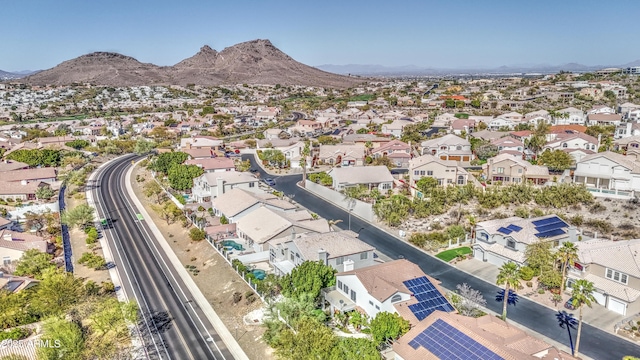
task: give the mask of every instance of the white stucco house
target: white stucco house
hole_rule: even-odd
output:
[[[629,157],[610,151],[585,156],[578,162],[574,175],[573,181],[579,184],[583,184],[589,188],[622,191],[640,191],[640,163]]]
[[[333,178],[333,188],[337,191],[341,191],[346,188],[361,185],[367,186],[370,189],[376,188],[380,191],[385,193],[389,190],[393,188],[394,179],[388,168],[386,166],[380,165],[381,166],[347,167],[333,168],[326,173]]]

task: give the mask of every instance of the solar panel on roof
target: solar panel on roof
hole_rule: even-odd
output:
[[[511,233],[512,231],[513,230],[504,227],[500,227],[497,231],[507,235]]]
[[[421,346],[428,350],[437,357],[441,359],[499,360],[503,358],[462,332],[447,323],[441,319],[438,319],[408,343],[412,348],[416,349]]]
[[[553,230],[552,230],[535,234],[536,237],[541,238],[545,238],[552,237],[560,235],[565,234],[565,231],[562,229],[555,229]]]
[[[562,222],[555,222],[557,223],[553,223],[542,226],[536,227],[536,231],[539,232],[544,232],[557,229],[568,227],[568,225],[566,223]]]
[[[428,279],[427,277],[421,277],[403,282],[408,289],[408,290],[412,292],[418,303],[409,305],[409,308],[418,320],[422,320],[436,310],[440,310],[446,312],[450,312],[454,310],[453,306],[449,302]]]
[[[522,228],[522,227],[512,224],[511,224],[507,226],[507,228],[513,231],[518,232],[523,229]]]
[[[545,219],[534,221],[533,220],[532,224],[537,227],[542,226],[553,223],[558,222],[562,222],[562,221],[559,217],[555,216],[553,216],[553,217]]]

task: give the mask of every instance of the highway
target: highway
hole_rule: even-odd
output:
[[[95,181],[88,184],[98,211],[98,217],[111,219],[112,226],[104,231],[126,298],[137,302],[140,307],[140,321],[137,327],[137,331],[143,343],[144,352],[141,357],[152,359],[215,359],[219,360],[234,359],[203,312],[192,299],[192,295],[161,248],[145,221],[138,221],[136,216],[138,212],[125,189],[125,174],[132,161],[137,156],[129,155],[120,158],[99,169]]]
[[[359,233],[359,238],[374,247],[379,251],[393,259],[405,258],[418,265],[426,273],[442,282],[442,286],[450,290],[455,290],[458,284],[466,283],[471,287],[482,292],[487,300],[487,307],[498,314],[502,312],[502,304],[495,301],[495,294],[501,289],[494,284],[472,276],[438,259],[427,254],[377,228],[355,216],[351,216],[351,229]],[[324,218],[343,221],[337,225],[346,229],[348,225],[348,212],[300,188],[295,184],[302,180],[302,175],[278,176],[269,175],[256,163],[254,155],[244,154],[241,159],[251,161],[251,167],[259,170],[261,178],[270,177],[276,180],[274,188],[283,192],[304,207]],[[508,321],[516,322],[532,330],[569,347],[569,340],[566,329],[560,328],[555,316],[556,312],[521,296],[517,305],[508,307]],[[579,352],[596,360],[619,359],[626,355],[640,355],[640,347],[612,334],[584,323]],[[575,329],[572,333],[575,343]],[[578,317],[576,310],[573,316]]]

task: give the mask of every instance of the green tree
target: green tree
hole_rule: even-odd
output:
[[[61,221],[70,227],[84,228],[93,223],[94,217],[94,213],[95,209],[90,206],[86,204],[82,204],[70,209],[64,211],[61,216]]]
[[[150,169],[164,174],[168,174],[170,168],[174,165],[179,165],[185,162],[188,158],[188,154],[181,152],[168,152],[159,154],[149,165]]]
[[[135,144],[134,151],[136,154],[140,154],[140,155],[149,153],[154,150],[157,146],[157,143],[153,141],[148,140],[141,138],[139,138],[136,142]]]
[[[574,307],[579,307],[579,323],[577,331],[576,341],[574,355],[575,357],[579,357],[579,347],[580,343],[582,326],[583,314],[583,309],[584,305],[591,307],[592,302],[596,302],[593,292],[595,291],[593,283],[583,279],[579,279],[572,285],[572,298]]]
[[[528,149],[532,151],[537,155],[539,154],[539,153],[546,144],[547,143],[546,138],[544,135],[534,135],[527,139],[526,139],[524,144]]]
[[[204,240],[206,236],[206,232],[196,227],[192,227],[189,232],[189,236],[192,241],[200,241]]]
[[[373,207],[375,213],[380,219],[384,221],[390,226],[398,226],[409,215],[409,211],[411,207],[411,203],[404,195],[393,195],[389,198],[385,199],[376,202]]]
[[[337,144],[341,142],[340,139],[327,135],[322,135],[317,138],[317,140],[318,142],[323,145],[332,145]]]
[[[310,156],[311,152],[310,147],[310,143],[311,142],[307,141],[301,152],[300,166],[302,167],[303,171],[301,186],[304,188],[306,187],[307,171],[308,164],[307,163],[307,158]]]
[[[340,338],[330,352],[329,360],[378,360],[382,359],[381,355],[373,341],[365,338]]]
[[[429,197],[434,189],[438,186],[438,182],[435,178],[429,177],[423,177],[416,182],[416,186],[418,190],[422,192],[425,197]]]
[[[336,271],[330,266],[326,265],[321,261],[306,261],[295,267],[291,272],[280,279],[280,284],[282,288],[282,294],[287,297],[293,298],[297,298],[304,293],[309,294],[314,300],[318,301],[321,291],[321,289],[335,285],[335,275]]]
[[[525,250],[525,254],[526,262],[529,267],[535,271],[535,275],[540,275],[543,269],[546,269],[553,266],[554,258],[551,248],[551,242],[547,241],[539,240],[533,243],[528,244]]]
[[[573,164],[573,159],[571,155],[561,150],[545,150],[538,158],[538,163],[542,165],[546,165],[550,170],[555,171],[563,171],[570,168]]]
[[[225,215],[223,214],[220,218],[220,224],[224,224],[223,225],[229,224],[229,221]]]
[[[563,242],[562,246],[558,250],[556,254],[557,258],[561,263],[561,270],[562,278],[561,285],[563,292],[566,288],[565,279],[567,270],[570,265],[578,261],[577,247],[574,243],[568,242]]]
[[[43,274],[46,270],[55,268],[55,264],[52,263],[52,255],[40,251],[36,249],[26,250],[18,261],[14,274],[20,276],[26,276],[33,277],[37,279],[41,279]]]
[[[38,359],[47,360],[55,360],[59,359],[72,360],[80,360],[84,358],[83,353],[85,349],[85,338],[81,326],[74,322],[67,321],[63,318],[54,317],[46,321],[42,326],[43,334],[40,341],[48,341],[52,346],[37,347]],[[59,344],[59,346],[54,345]]]
[[[90,252],[84,252],[78,261],[79,263],[84,265],[95,270],[102,270],[106,268],[106,263],[105,258],[101,256]]]
[[[42,279],[36,288],[34,296],[32,300],[32,305],[40,313],[46,316],[51,315],[60,315],[79,301],[84,291],[82,283],[82,280],[74,278],[73,274],[68,273],[60,269],[48,269],[42,274]]]
[[[154,180],[147,182],[143,187],[144,195],[150,198],[155,195],[156,204],[162,202],[164,195],[164,191],[160,184]]]
[[[295,333],[288,327],[281,332],[278,347],[276,347],[276,354],[280,357],[286,359],[326,359],[331,352],[337,341],[336,337],[329,327],[325,326],[312,318],[302,318]]]
[[[379,312],[376,316],[370,323],[370,328],[374,343],[378,346],[387,341],[395,340],[406,333],[410,328],[409,322],[396,313],[390,313],[385,311],[383,312]]]
[[[42,186],[37,188],[35,193],[38,200],[48,200],[54,196],[55,192],[48,186]]]
[[[517,289],[520,284],[519,279],[520,272],[519,271],[519,267],[516,263],[509,261],[511,262],[504,263],[500,268],[500,270],[497,276],[496,285],[504,285],[504,291],[503,308],[501,318],[505,321],[507,316],[508,295],[511,288]]]
[[[182,212],[174,202],[170,200],[168,200],[163,203],[159,205],[152,205],[152,209],[154,209],[158,213],[161,218],[165,220],[168,225],[172,224],[184,214]]]
[[[173,164],[168,171],[168,178],[170,185],[173,189],[178,190],[184,191],[193,188],[193,179],[197,177],[202,175],[205,171],[200,167],[196,165]]]
[[[235,167],[236,171],[241,172],[245,172],[249,171],[251,167],[251,162],[248,160],[244,160],[246,161],[237,162],[235,165]]]
[[[79,139],[78,139],[65,143],[65,145],[75,149],[78,150],[83,149],[89,146],[90,144],[88,141]]]

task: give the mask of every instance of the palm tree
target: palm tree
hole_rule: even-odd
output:
[[[563,291],[566,289],[565,279],[566,277],[566,272],[569,265],[574,263],[578,261],[577,248],[575,244],[570,242],[564,242],[558,250],[556,254],[557,258],[561,263],[561,272],[562,278],[561,287]]]
[[[475,228],[477,224],[477,220],[473,215],[469,215],[468,214],[467,219],[471,228],[471,241],[473,244],[475,237]]]
[[[591,307],[591,303],[596,301],[593,295],[594,289],[594,284],[591,282],[583,279],[579,279],[573,284],[572,289],[572,303],[574,306],[579,308],[579,320],[577,333],[576,340],[574,357],[578,357],[582,323],[583,315],[583,304]]]
[[[335,231],[334,228],[337,224],[343,221],[342,219],[331,219],[333,220],[328,220],[328,226],[329,224],[330,231]]]
[[[300,165],[302,166],[303,172],[302,187],[304,188],[306,187],[307,171],[307,158],[310,154],[310,145],[308,141],[307,140],[304,147],[301,151],[301,156]]]
[[[512,288],[516,289],[520,284],[519,280],[520,274],[520,267],[515,263],[510,261],[502,265],[498,274],[496,284],[505,286],[505,290],[503,300],[503,310],[501,318],[506,321],[508,300],[509,289]]]

